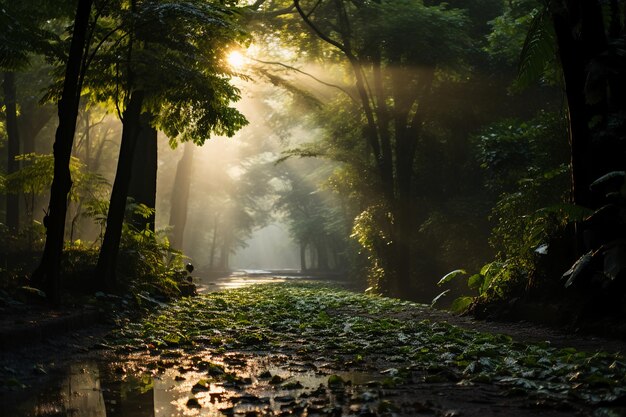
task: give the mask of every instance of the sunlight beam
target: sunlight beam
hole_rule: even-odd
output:
[[[245,65],[247,60],[241,52],[237,51],[233,51],[228,54],[227,59],[228,64],[234,69],[237,70],[241,70]]]

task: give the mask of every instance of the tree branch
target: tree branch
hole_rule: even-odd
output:
[[[248,58],[253,61],[269,65],[274,65],[281,66],[292,71],[302,74],[309,77],[319,83],[326,86],[337,89],[347,95],[353,102],[358,103],[358,100],[346,89],[338,85],[326,82],[309,73],[298,68],[281,62],[275,61],[266,61],[253,58]]]
[[[351,52],[347,50],[345,46],[338,42],[322,32],[311,20],[309,14],[305,13],[300,4],[300,0],[294,0],[294,5],[296,9],[302,18],[305,23],[314,31],[316,35],[326,42],[334,46],[339,49],[343,52],[348,56],[352,56]]]

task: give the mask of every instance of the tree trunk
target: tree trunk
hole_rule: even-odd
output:
[[[17,114],[15,73],[11,72],[5,72],[3,86],[6,111],[6,129],[8,138],[7,151],[7,174],[11,174],[15,172],[19,169],[19,163],[14,159],[19,153],[20,142],[17,121]],[[6,204],[6,226],[14,233],[19,232],[19,194],[16,192],[7,195]]]
[[[107,225],[96,269],[96,279],[100,285],[104,284],[107,289],[111,290],[116,287],[116,264],[120,243],[127,198],[131,179],[133,158],[138,138],[141,128],[140,118],[143,101],[143,91],[133,91],[128,105],[123,115],[123,129],[116,174],[113,186],[107,220]]]
[[[76,15],[67,63],[62,95],[58,105],[59,124],[56,131],[54,147],[54,174],[48,211],[43,221],[46,228],[46,243],[40,264],[33,274],[33,280],[42,285],[50,301],[55,304],[59,303],[60,265],[63,246],[64,227],[67,208],[66,199],[72,185],[69,167],[70,158],[76,126],[81,91],[82,87],[81,66],[86,47],[86,37],[93,0],[79,0]]]
[[[218,223],[220,215],[218,213],[215,217],[213,230],[212,241],[210,251],[210,258],[209,267],[211,270],[214,269],[215,263],[215,255],[217,247],[217,243]]]
[[[171,237],[171,243],[173,247],[178,249],[183,250],[183,242],[187,216],[191,177],[193,159],[194,143],[187,142],[184,146],[183,154],[177,165],[176,175],[171,195],[171,200],[170,219],[169,223],[172,228]]]
[[[230,244],[230,240],[231,229],[224,230],[225,231],[221,249],[220,254],[220,262],[219,267],[221,271],[226,271],[229,267]]]
[[[316,247],[318,262],[317,269],[321,271],[328,271],[329,269],[327,248],[325,244],[325,240],[324,237],[319,237],[316,241]]]
[[[142,204],[154,209],[156,206],[156,195],[158,160],[157,137],[157,130],[150,125],[151,115],[147,113],[143,113],[140,118],[140,130],[132,164],[132,171],[129,188],[129,197],[133,198],[135,203]],[[130,221],[133,226],[140,230],[147,228],[153,232],[155,231],[155,215],[154,213],[148,218],[137,215],[132,215]]]
[[[591,207],[591,196],[588,186],[590,182],[590,177],[585,160],[589,149],[589,131],[587,121],[588,119],[584,94],[585,77],[584,62],[578,51],[578,47],[571,34],[571,29],[566,17],[556,13],[553,17],[553,22],[557,39],[559,56],[563,73],[568,110],[569,130],[569,138],[571,150],[571,170],[572,198],[574,203],[582,206]]]
[[[91,129],[90,118],[90,110],[85,110],[85,129],[84,148],[85,146],[84,153],[84,162],[87,169],[91,169],[91,138],[90,133]]]
[[[306,258],[306,244],[303,240],[300,243],[300,260],[301,272],[307,271]]]

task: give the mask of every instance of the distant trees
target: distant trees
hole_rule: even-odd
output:
[[[140,3],[131,1],[129,9],[115,10],[115,20],[121,24],[114,29],[110,45],[93,63],[99,77],[93,81],[103,95],[115,101],[118,109],[122,109],[121,118],[124,126],[116,176],[113,187],[105,234],[97,267],[97,278],[111,287],[115,286],[115,270],[136,145],[143,132],[150,132],[151,124],[164,130],[172,142],[190,140],[201,143],[213,132],[231,136],[240,127],[246,123],[245,118],[229,104],[238,99],[238,91],[228,83],[229,68],[218,58],[237,34],[230,21],[230,12],[226,9],[199,2],[180,3],[154,0]],[[156,151],[144,155],[152,173],[147,175],[156,175]],[[111,84],[101,84],[102,74]]]
[[[208,180],[216,183],[202,191],[198,190],[199,196],[208,192],[208,207],[204,207],[202,216],[207,218],[207,227],[205,234],[208,240],[208,259],[205,260],[209,269],[224,271],[230,269],[230,255],[238,249],[246,246],[246,241],[255,229],[265,226],[270,214],[270,200],[273,192],[271,183],[273,171],[271,162],[264,161],[262,156],[238,154],[235,158],[224,163],[224,157],[221,164],[208,171],[213,173]]]
[[[421,3],[405,1],[361,3],[338,1],[304,2],[296,0],[294,4],[301,18],[315,35],[338,50],[347,61],[355,82],[355,89],[361,108],[364,126],[362,131],[363,139],[368,143],[378,174],[380,193],[384,198],[384,210],[389,212],[387,224],[381,224],[388,236],[388,244],[380,247],[377,255],[383,262],[386,273],[379,285],[382,291],[395,296],[409,293],[411,286],[411,257],[416,255],[412,252],[413,213],[416,209],[412,200],[415,155],[427,118],[429,103],[436,95],[436,86],[446,78],[446,69],[459,64],[468,40],[464,30],[465,18],[462,12],[439,5],[428,6]]]
[[[0,10],[0,25],[4,28],[0,37],[0,69],[2,73],[2,91],[4,99],[7,146],[7,175],[16,172],[20,165],[15,159],[23,148],[24,153],[33,152],[32,143],[33,138],[47,118],[33,106],[19,109],[18,117],[18,108],[20,104],[32,104],[33,100],[24,100],[18,104],[18,73],[23,72],[29,67],[36,54],[51,53],[52,49],[51,43],[55,40],[55,34],[45,27],[47,19],[64,15],[65,6],[56,6],[39,1],[24,3],[20,2],[2,3]],[[20,230],[19,201],[19,192],[7,194],[6,217],[6,225],[16,234]]]
[[[174,182],[172,186],[169,225],[172,229],[170,234],[171,238],[171,245],[182,250],[185,229],[187,220],[190,192],[194,147],[194,143],[188,142],[184,144],[183,155],[177,164]]]
[[[303,101],[322,96],[318,109],[307,109],[306,127],[320,127],[315,142],[290,150],[289,156],[328,158],[339,163],[325,184],[338,195],[342,210],[354,222],[342,235],[351,236],[359,243],[361,256],[352,260],[368,258],[370,281],[376,291],[427,300],[439,277],[459,265],[478,268],[493,254],[486,243],[491,225],[488,216],[499,197],[483,187],[484,172],[480,169],[473,135],[486,125],[505,117],[517,116],[527,120],[534,116],[539,108],[557,108],[556,89],[548,87],[513,96],[507,90],[515,76],[515,65],[531,15],[507,28],[509,16],[499,17],[509,6],[517,8],[517,2],[488,1],[469,4],[465,2],[392,2],[302,1],[293,2],[255,2],[261,9],[253,22],[262,29],[279,30],[285,44],[303,51],[291,68],[312,68],[321,88],[274,77],[269,80],[293,93],[304,90]],[[343,93],[343,98],[319,92],[323,85]],[[339,73],[348,75],[348,85],[342,83]]]
[[[328,174],[327,170],[316,166],[321,164],[303,163],[307,161],[288,161],[281,164],[281,170],[277,187],[278,198],[274,204],[278,211],[285,214],[291,237],[299,244],[300,252],[300,265],[302,271],[311,270],[325,272],[331,270],[341,270],[345,273],[348,267],[346,256],[346,223],[350,221],[340,209],[337,199],[329,189],[321,190],[319,184],[321,178]]]
[[[58,301],[59,269],[66,220],[68,196],[73,184],[69,166],[83,85],[89,85],[87,92],[92,103],[106,103],[115,107],[123,122],[122,143],[98,269],[100,278],[112,288],[115,284],[115,256],[119,246],[121,229],[133,168],[135,185],[130,191],[134,200],[155,207],[157,157],[156,150],[156,128],[164,130],[173,145],[178,141],[193,141],[201,145],[212,133],[232,136],[247,120],[229,104],[238,99],[238,90],[229,83],[231,71],[225,61],[225,50],[241,33],[235,25],[234,7],[200,1],[177,2],[157,1],[113,0],[95,3],[90,0],[79,0],[74,15],[68,54],[63,49],[63,41],[53,45],[61,54],[64,74],[60,84],[52,87],[48,97],[58,98],[59,125],[54,147],[54,169],[49,208],[44,220],[47,232],[46,243],[40,264],[33,275],[35,282],[40,284],[54,303]],[[22,64],[48,33],[38,26],[40,20],[25,18],[32,7],[34,16],[42,16],[43,21],[53,15],[46,7],[36,10],[38,2],[30,1],[22,5],[3,6],[0,15],[8,30],[3,32],[1,68],[7,70],[3,85],[7,104],[7,131],[10,137],[11,149],[8,156],[10,173],[16,170],[15,156],[19,153],[14,75],[10,70]],[[85,110],[85,132],[80,144],[88,161],[96,161],[103,146],[92,155],[89,116]],[[17,229],[16,207],[11,193],[8,210],[9,220]],[[147,147],[141,158],[134,161],[133,156],[138,139]],[[143,220],[143,225],[154,229],[154,218]],[[143,173],[137,161],[146,162]],[[98,209],[94,206],[87,209],[93,215]],[[71,223],[73,232],[76,218]]]

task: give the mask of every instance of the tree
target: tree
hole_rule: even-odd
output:
[[[599,177],[614,170],[624,170],[626,150],[622,137],[626,122],[622,114],[626,106],[624,95],[626,91],[624,57],[622,13],[618,1],[611,1],[605,10],[598,0],[554,0],[545,3],[535,14],[527,34],[520,60],[520,75],[527,83],[541,76],[545,69],[545,64],[556,49],[567,102],[571,155],[572,199],[575,204],[594,209],[600,208],[604,196],[592,192],[589,185]]]
[[[346,238],[349,233],[345,233],[345,222],[350,222],[338,209],[339,204],[333,197],[328,189],[321,189],[322,178],[328,175],[328,165],[303,161],[286,161],[283,165],[280,176],[281,184],[277,189],[278,198],[274,204],[276,208],[285,214],[291,236],[300,245],[300,258],[301,270],[312,270],[327,271],[331,269],[339,269],[345,266],[341,260],[341,254],[345,252]]]
[[[19,153],[20,144],[17,117],[17,102],[15,80],[15,72],[5,72],[3,81],[4,101],[6,112],[6,128],[8,140],[7,153],[7,174],[11,174],[17,171],[19,167],[16,157]],[[7,197],[6,220],[6,224],[10,230],[17,232],[19,229],[19,194],[9,193]]]
[[[20,152],[20,130],[24,130],[24,123],[20,123],[25,116],[18,117],[17,73],[28,67],[35,53],[44,53],[50,49],[48,43],[54,36],[50,31],[43,28],[46,20],[63,12],[62,8],[38,1],[23,3],[13,2],[9,4],[1,3],[0,12],[0,25],[4,28],[0,38],[0,70],[3,74],[2,85],[4,99],[6,122],[6,131],[8,140],[7,159],[7,175],[18,171],[19,165],[15,159]],[[7,226],[14,232],[19,231],[19,194],[9,194],[7,198]],[[23,134],[29,141],[43,125],[39,121],[28,125],[31,129]],[[21,109],[21,113],[35,113],[33,107],[25,109]],[[32,147],[24,146],[24,153],[34,152]],[[41,120],[45,124],[46,118],[41,116]]]
[[[54,174],[48,211],[44,221],[46,229],[46,242],[40,264],[33,274],[33,279],[44,286],[46,294],[53,303],[59,303],[60,263],[63,246],[65,220],[67,209],[67,196],[71,188],[72,183],[69,166],[84,75],[84,68],[86,53],[89,21],[93,0],[78,0],[69,52],[67,59],[65,75],[61,97],[58,104],[58,110],[59,124],[55,135],[54,154]]]
[[[302,1],[296,0],[294,4],[300,16],[314,34],[320,39],[338,50],[348,62],[355,81],[355,87],[364,120],[363,139],[367,141],[378,173],[380,194],[384,196],[385,210],[389,212],[386,228],[389,235],[389,245],[379,247],[379,256],[385,260],[386,275],[379,288],[384,292],[396,296],[409,294],[411,290],[411,266],[413,221],[412,187],[416,151],[428,114],[429,101],[434,99],[437,85],[447,77],[445,71],[454,63],[458,64],[467,40],[463,28],[465,20],[462,12],[439,5],[427,6],[421,3],[407,1],[349,2],[340,0],[322,1],[304,5]]]
[[[135,203],[144,205],[150,208],[156,208],[157,170],[158,166],[157,130],[149,124],[151,117],[149,113],[142,113],[140,123],[140,131],[137,140],[136,149],[132,164],[132,172],[130,178],[129,191],[129,195]],[[155,233],[155,212],[146,218],[138,215],[132,215],[129,221],[134,227],[140,230],[148,229]]]
[[[184,234],[187,218],[189,195],[193,160],[193,143],[187,142],[184,146],[183,154],[177,165],[174,183],[172,189],[170,215],[169,224],[172,228],[171,237],[171,242],[172,246],[181,250],[183,249],[183,242]],[[216,231],[213,235],[216,236]]]
[[[591,171],[599,155],[589,155],[591,143],[591,133],[588,128],[592,118],[597,115],[598,102],[591,106],[585,95],[586,85],[589,74],[587,68],[597,56],[606,51],[608,45],[604,30],[603,18],[600,4],[597,0],[585,1],[566,1],[556,1],[551,3],[551,16],[557,41],[558,51],[564,78],[569,113],[570,127],[570,140],[572,155],[572,182],[574,203],[595,208],[588,186],[600,175]],[[601,101],[607,100],[602,96]],[[574,35],[577,31],[579,36]]]
[[[49,190],[53,179],[54,167],[54,155],[30,153],[19,155],[16,160],[24,164],[21,168],[6,177],[6,188],[8,192],[17,195],[21,193],[24,197],[24,206],[27,220],[32,224],[36,197],[42,195]],[[73,180],[73,185],[68,196],[68,204],[74,202],[79,206],[84,203],[88,206],[94,204],[108,192],[109,185],[103,177],[88,170],[77,158],[71,157],[69,169]],[[34,250],[34,234],[31,226],[27,233],[28,241],[27,250]],[[76,218],[81,214],[77,209]],[[71,239],[73,231],[73,226],[70,235]]]
[[[124,127],[117,170],[107,220],[107,227],[100,253],[97,269],[97,278],[111,288],[116,286],[115,270],[132,167],[133,157],[141,130],[141,114],[145,111],[153,115],[152,126],[160,128],[170,137],[172,142],[192,140],[200,145],[213,133],[232,136],[237,129],[246,123],[245,118],[229,104],[238,99],[238,90],[228,83],[229,71],[217,57],[224,54],[224,50],[237,34],[230,21],[232,13],[227,9],[200,2],[181,3],[155,0],[139,3],[132,1],[128,10],[121,9],[116,19],[123,23],[114,29],[117,39],[96,63],[99,75],[104,74],[111,82],[103,86],[100,79],[94,80],[101,90],[103,96],[113,98],[119,107],[124,109],[121,116]]]

